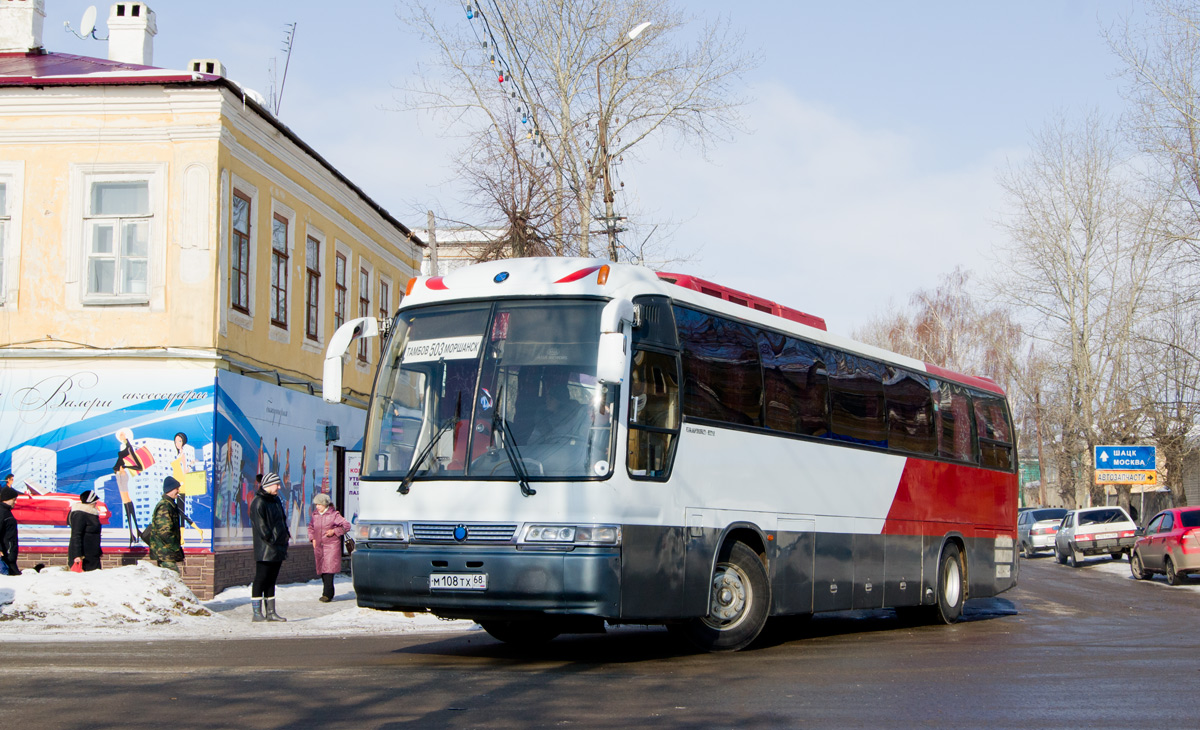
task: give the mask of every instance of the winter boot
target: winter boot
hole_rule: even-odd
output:
[[[285,622],[288,620],[275,612],[275,597],[264,598],[266,620],[270,622]]]
[[[252,605],[253,613],[252,622],[260,622],[268,620],[263,613],[263,603],[262,599],[252,598]]]

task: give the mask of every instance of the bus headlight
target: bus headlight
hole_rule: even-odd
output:
[[[621,528],[616,525],[529,525],[520,542],[530,544],[591,545],[618,545],[621,541]]]
[[[367,541],[377,541],[381,540],[407,542],[407,531],[404,523],[366,523],[357,525],[356,532],[356,539]]]

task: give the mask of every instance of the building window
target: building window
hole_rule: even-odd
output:
[[[335,263],[335,290],[334,305],[335,329],[341,326],[346,321],[347,289],[346,281],[347,273],[347,258],[341,253],[337,253]]]
[[[231,305],[234,309],[249,314],[250,250],[252,206],[250,197],[236,188],[233,193],[232,210],[231,258],[230,285]]]
[[[359,300],[359,317],[366,317],[370,316],[370,271],[365,267],[360,269]],[[359,338],[358,359],[362,362],[368,362],[368,345],[367,338]]]
[[[320,257],[320,241],[308,235],[306,245],[306,337],[316,342],[319,338],[319,309],[320,291],[319,287],[320,273],[319,269]]]
[[[287,329],[288,318],[287,303],[288,281],[288,219],[277,213],[273,215],[272,228],[271,304],[271,324]]]
[[[390,306],[390,282],[381,278],[379,286],[379,317],[382,322],[388,321],[391,317]]]
[[[0,303],[5,302],[6,292],[7,288],[5,284],[6,280],[5,274],[6,236],[7,230],[10,224],[10,215],[7,203],[7,187],[4,182],[0,182]]]
[[[89,187],[86,202],[85,227],[87,259],[86,292],[89,298],[146,298],[148,294],[150,228],[152,217],[148,179],[114,181],[93,181]]]

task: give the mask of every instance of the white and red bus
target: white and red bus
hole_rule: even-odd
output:
[[[501,641],[540,642],[562,633],[601,631],[606,623],[663,624],[679,629],[704,650],[737,650],[753,642],[769,617],[888,606],[946,623],[959,619],[965,598],[992,596],[1015,586],[1017,485],[1014,435],[1005,395],[995,384],[832,335],[816,317],[701,280],[592,259],[507,259],[413,280],[388,333],[370,403],[364,444],[353,578],[359,605],[475,620]],[[342,356],[353,338],[377,333],[374,319],[348,321],[332,338],[326,363],[326,400],[340,398]]]

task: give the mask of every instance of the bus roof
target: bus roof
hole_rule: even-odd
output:
[[[771,327],[794,331],[813,340],[917,370],[964,385],[999,394],[1004,392],[995,382],[987,378],[967,375],[828,332],[824,319],[733,289],[688,275],[655,272],[638,265],[613,263],[597,258],[540,257],[497,260],[463,267],[442,276],[413,278],[409,283],[401,305],[405,307],[444,301],[521,296],[590,296],[611,298],[658,294],[698,306],[706,307]],[[780,318],[794,324],[771,323],[772,318]]]

